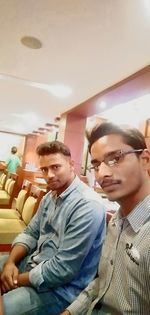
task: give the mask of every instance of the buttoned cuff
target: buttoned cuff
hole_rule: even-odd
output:
[[[42,262],[40,263],[32,269],[30,270],[29,275],[29,280],[30,282],[33,286],[34,287],[39,291],[40,291],[40,286],[44,283],[44,279],[42,275],[42,266],[44,262]]]

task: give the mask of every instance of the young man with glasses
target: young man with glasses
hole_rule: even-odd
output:
[[[101,125],[94,128],[88,137],[89,143],[89,151],[91,154],[91,166],[94,170],[96,179],[107,196],[109,200],[118,202],[120,206],[119,210],[113,215],[109,223],[106,238],[103,247],[98,272],[98,276],[61,315],[97,315],[105,314],[110,315],[143,315],[150,314],[150,181],[148,173],[150,162],[150,154],[146,146],[144,136],[136,129],[124,129],[111,123],[102,123]]]

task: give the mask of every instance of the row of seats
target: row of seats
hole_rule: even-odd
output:
[[[2,174],[0,178],[0,208],[10,208],[12,205],[13,200],[17,191],[18,174],[3,173]]]
[[[0,207],[0,252],[10,251],[11,245],[14,239],[17,235],[23,231],[28,224],[35,213],[44,194],[44,191],[33,185],[28,181],[24,181],[22,188],[19,192],[15,200],[15,207],[13,208],[5,208],[5,209]]]
[[[6,183],[7,173],[6,172],[2,172],[2,174],[0,176],[0,189],[4,189],[5,181]]]

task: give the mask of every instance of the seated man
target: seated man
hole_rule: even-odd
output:
[[[107,234],[103,247],[99,267],[98,276],[61,315],[86,315],[84,314],[100,315],[104,314],[111,315],[146,315],[150,314],[150,184],[148,172],[150,161],[150,154],[146,147],[144,136],[137,129],[123,129],[110,123],[104,123],[94,128],[89,136],[89,150],[91,154],[91,161],[95,174],[96,179],[108,197],[112,201],[116,201],[120,204],[120,208],[112,217],[109,223]]]
[[[50,190],[44,197],[37,212],[23,233],[16,237],[9,257],[2,256],[0,260],[1,268],[4,262],[5,262],[1,275],[1,287],[3,295],[4,315],[16,315],[27,314],[44,315],[49,313],[55,315],[59,314],[64,308],[68,306],[96,275],[102,244],[105,234],[105,209],[100,199],[98,194],[81,181],[75,174],[74,167],[69,148],[59,141],[55,141],[42,144],[37,148],[37,152],[41,170]]]

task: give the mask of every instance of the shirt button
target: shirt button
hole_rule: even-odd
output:
[[[113,265],[113,259],[111,259],[110,262],[111,265]]]

